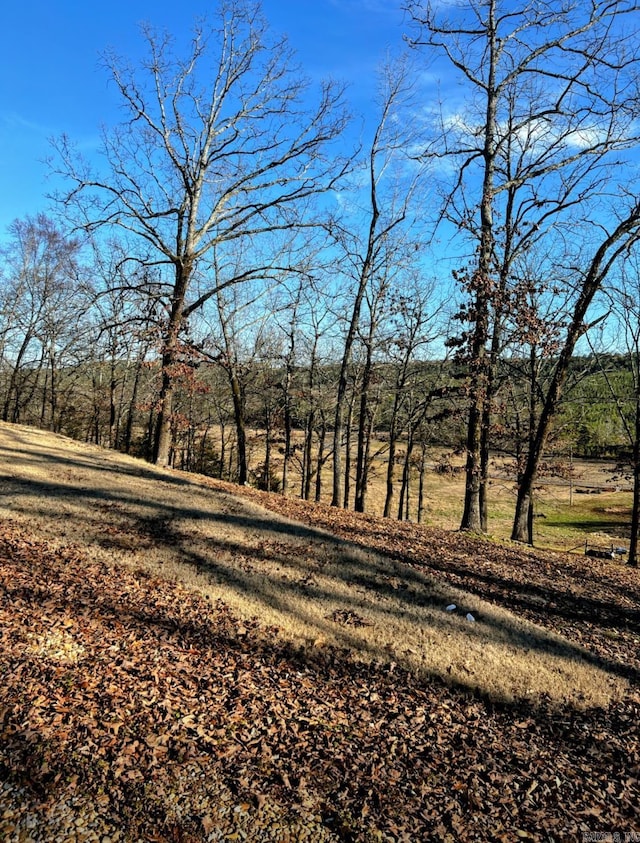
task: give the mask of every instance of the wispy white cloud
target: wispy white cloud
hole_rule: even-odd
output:
[[[35,121],[15,112],[6,112],[0,114],[0,119],[3,129],[30,133],[46,137],[50,136],[53,130],[52,127]]]
[[[607,130],[595,124],[581,126],[573,129],[565,124],[558,124],[546,119],[532,119],[521,126],[514,136],[519,142],[521,149],[526,149],[532,154],[537,154],[543,145],[570,150],[586,150],[605,142],[607,138]],[[434,129],[439,126],[441,130],[450,135],[471,140],[482,136],[484,132],[484,124],[478,120],[466,109],[441,111],[431,107],[416,114],[416,119],[420,119],[425,126]],[[506,137],[509,129],[505,121],[498,123],[498,136]]]
[[[39,122],[16,112],[0,113],[0,135],[6,140],[16,139],[16,143],[20,143],[24,147],[36,144],[46,149],[46,155],[50,152],[49,145],[51,138],[61,135],[65,131],[64,127]],[[80,152],[91,153],[99,149],[101,145],[101,136],[96,130],[91,132],[73,133],[74,145]]]

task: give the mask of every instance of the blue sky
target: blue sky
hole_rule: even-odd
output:
[[[13,219],[48,210],[47,193],[54,189],[44,161],[51,153],[49,138],[65,133],[88,150],[96,143],[100,125],[113,123],[118,120],[117,101],[100,64],[100,53],[107,47],[134,59],[142,45],[138,26],[143,20],[181,35],[189,31],[194,18],[215,8],[215,3],[199,0],[177,3],[173,0],[108,0],[101,2],[70,0],[21,0],[5,4],[0,31],[0,53],[3,68],[0,77],[0,239]],[[352,109],[365,115],[375,91],[375,70],[388,51],[402,50],[402,35],[409,28],[399,0],[262,0],[263,10],[274,31],[287,34],[306,73],[313,78],[333,76],[349,83]]]

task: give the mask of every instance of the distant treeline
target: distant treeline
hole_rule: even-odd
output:
[[[331,438],[339,367],[336,362],[285,366],[279,358],[235,361],[232,372],[223,357],[216,361],[184,360],[172,420],[171,465],[237,482],[242,459],[249,481],[262,487],[321,498],[324,465],[331,461]],[[28,424],[151,459],[161,364],[150,356],[147,344],[132,343],[127,359],[82,359],[79,347],[72,350],[77,359],[71,366],[67,353],[51,354],[51,346],[38,344],[38,354],[5,354],[0,367],[0,404],[3,420]],[[358,432],[365,428],[360,459],[388,460],[391,482],[405,471],[408,483],[420,462],[420,455],[433,449],[464,452],[466,390],[459,366],[449,361],[415,361],[406,366],[379,360],[370,375],[375,385],[364,408],[361,403],[363,369],[356,361],[349,371],[345,440],[354,461],[358,456]],[[623,415],[633,416],[631,358],[625,355],[581,356],[572,360],[569,386],[549,444],[549,450],[591,458],[605,457],[628,461],[632,451],[623,424]],[[526,443],[530,388],[526,378],[526,362],[512,357],[502,361],[489,447],[518,457]],[[301,487],[291,489],[292,466]],[[347,496],[354,491],[347,478]],[[244,453],[238,450],[244,438]],[[353,473],[354,463],[345,468]]]

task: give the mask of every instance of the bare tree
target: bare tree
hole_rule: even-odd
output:
[[[519,484],[534,438],[540,412],[544,402],[547,388],[564,341],[564,333],[571,319],[575,301],[575,272],[565,254],[542,255],[535,247],[518,261],[512,281],[511,301],[514,303],[505,319],[507,327],[503,355],[493,379],[499,398],[495,412],[496,422],[492,427],[493,446],[513,454],[515,460],[517,479]],[[534,510],[531,499],[529,526],[532,537]],[[568,382],[563,392],[568,395],[570,386]]]
[[[496,363],[501,352],[503,322],[511,305],[510,282],[514,263],[539,239],[558,236],[563,222],[575,222],[579,214],[589,218],[610,174],[606,167],[615,153],[636,144],[634,67],[637,61],[637,5],[631,0],[599,0],[553,4],[530,1],[517,8],[500,0],[474,0],[463,6],[455,4],[455,19],[447,18],[448,10],[436,3],[410,2],[408,8],[420,31],[412,43],[424,47],[456,73],[468,95],[457,109],[441,107],[439,128],[425,155],[453,162],[452,179],[444,190],[440,220],[452,223],[474,252],[468,267],[459,277],[468,298],[459,318],[466,325],[461,338],[469,370],[469,392],[465,505],[460,528],[479,531],[487,528],[486,502],[489,430]]]
[[[375,367],[381,323],[388,308],[390,272],[381,273],[376,279],[377,283],[368,289],[366,297],[367,301],[368,323],[360,334],[360,342],[363,347],[364,354],[361,377],[358,387],[359,395],[356,458],[354,511],[365,512],[369,475],[372,460],[371,455],[371,443],[376,412],[380,402],[381,378],[375,375]]]
[[[332,383],[327,383],[329,378],[322,351],[331,318],[329,303],[329,291],[322,289],[312,277],[309,284],[305,285],[302,306],[305,315],[301,319],[300,359],[304,374],[300,388],[300,406],[298,412],[304,424],[304,437],[301,467],[301,497],[308,501],[311,496],[311,487],[315,472],[315,500],[320,500],[322,489],[322,470],[329,456],[325,451],[328,420],[333,401],[328,394],[334,392]],[[314,447],[318,448],[314,461]]]
[[[31,410],[30,421],[55,428],[59,420],[58,408],[60,367],[64,361],[76,360],[80,348],[86,352],[86,343],[82,343],[81,334],[91,302],[91,297],[81,260],[82,243],[78,238],[69,236],[48,216],[41,214],[16,221],[9,227],[9,239],[4,252],[6,286],[4,290],[2,348],[5,362],[10,370],[4,396],[2,416],[5,421],[19,421],[24,410],[35,395],[39,396],[39,408]]]
[[[419,392],[426,393],[434,386],[425,382],[424,368],[419,361],[424,360],[426,348],[439,337],[442,329],[438,323],[441,316],[441,307],[436,300],[434,283],[422,284],[416,278],[413,283],[408,283],[404,292],[397,295],[391,316],[392,340],[389,345],[389,355],[393,377],[392,391],[393,399],[389,422],[389,441],[386,477],[386,493],[383,513],[384,517],[390,517],[394,491],[397,446],[400,437],[407,434],[412,425],[412,396]]]
[[[395,253],[396,259],[402,261],[401,251],[406,248],[410,218],[410,209],[420,174],[414,168],[409,175],[400,173],[397,166],[410,147],[412,135],[406,122],[399,119],[410,94],[410,67],[406,58],[383,67],[380,82],[380,115],[363,167],[366,173],[367,207],[352,227],[342,222],[335,231],[336,241],[344,257],[341,262],[347,273],[355,283],[355,290],[349,313],[341,358],[337,389],[333,441],[333,483],[332,506],[342,506],[344,412],[352,354],[357,339],[365,293],[374,279],[388,272],[392,262],[391,254]]]
[[[634,250],[622,264],[619,277],[607,288],[614,325],[609,327],[617,337],[616,351],[625,355],[625,369],[628,369],[629,379],[613,380],[603,362],[600,363],[600,370],[605,380],[620,419],[630,450],[631,475],[633,487],[628,564],[633,567],[638,567],[639,561],[640,523],[640,264],[638,252]],[[590,341],[591,351],[598,360],[599,356]]]
[[[106,438],[110,448],[123,448],[128,454],[131,450],[136,406],[145,363],[158,343],[158,317],[160,289],[156,279],[154,292],[154,272],[143,267],[136,273],[125,259],[127,255],[125,244],[112,241],[105,244],[93,243],[93,263],[91,269],[95,291],[92,307],[92,365],[95,390],[94,415],[94,440],[100,444],[105,440],[103,416],[106,416]]]
[[[229,301],[223,292],[217,292],[216,301],[220,332],[220,346],[215,357],[225,372],[227,377],[232,401],[236,435],[237,472],[235,478],[241,485],[247,484],[249,468],[247,446],[246,406],[247,390],[251,375],[251,362],[253,355],[248,353],[242,347],[241,327],[238,323],[238,318],[244,307],[236,301]]]
[[[281,489],[281,494],[286,495],[290,486],[290,468],[296,445],[293,440],[294,428],[294,414],[300,413],[301,407],[296,404],[295,394],[301,390],[296,374],[300,366],[300,344],[302,339],[303,321],[306,315],[306,302],[309,292],[313,292],[313,276],[304,271],[294,279],[294,286],[290,289],[283,287],[282,292],[286,299],[281,305],[275,304],[274,311],[277,316],[278,332],[282,338],[278,364],[278,388],[280,392],[282,423],[284,438]]]
[[[615,263],[636,244],[640,237],[640,203],[635,203],[612,231],[607,232],[589,262],[585,271],[576,270],[575,286],[577,293],[572,310],[572,317],[566,329],[564,338],[546,394],[544,403],[535,430],[531,438],[526,463],[520,479],[511,538],[516,541],[533,543],[531,518],[533,491],[539,464],[554,415],[557,410],[576,344],[588,329],[587,317],[591,304]]]
[[[98,173],[81,160],[65,137],[56,144],[62,172],[74,186],[60,198],[77,223],[89,230],[116,226],[136,236],[147,247],[146,263],[168,266],[165,301],[166,315],[162,348],[162,382],[153,456],[158,464],[168,461],[174,381],[172,371],[179,356],[180,333],[186,319],[226,286],[241,282],[250,270],[261,271],[256,263],[261,237],[292,228],[297,207],[333,184],[342,171],[330,154],[330,143],[340,135],[346,120],[340,106],[341,89],[333,83],[323,84],[316,110],[307,110],[308,86],[295,69],[286,42],[271,39],[257,6],[249,0],[223,0],[218,21],[197,25],[189,50],[181,57],[169,36],[144,28],[147,56],[138,68],[131,67],[110,53],[106,64],[129,118],[101,139],[105,170]],[[251,267],[243,267],[239,276],[219,281],[212,267],[211,253],[241,239]],[[269,255],[260,255],[264,267],[270,267]]]

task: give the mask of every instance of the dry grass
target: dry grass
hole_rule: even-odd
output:
[[[277,626],[283,636],[301,646],[333,646],[349,648],[358,658],[394,661],[421,675],[435,675],[501,699],[548,697],[584,705],[602,705],[624,692],[623,682],[592,665],[582,648],[477,598],[441,584],[413,569],[376,554],[363,551],[324,532],[286,520],[243,500],[209,487],[196,477],[160,469],[134,459],[29,428],[0,424],[0,472],[1,482],[0,516],[28,525],[35,538],[78,546],[87,557],[144,569],[176,579],[214,600],[221,598],[243,618],[258,617],[263,624]],[[36,646],[65,650],[63,642],[32,642]],[[454,612],[444,610],[452,602],[459,608]],[[466,620],[467,611],[474,615],[475,621]]]
[[[590,460],[574,458],[572,462],[572,479],[543,474],[536,490],[536,510],[535,541],[537,547],[549,550],[565,551],[583,548],[586,540],[593,544],[628,546],[632,497],[632,481],[618,478],[614,460]],[[423,525],[446,530],[457,530],[462,516],[464,489],[464,457],[435,447],[428,452],[423,517]],[[509,456],[494,455],[490,464],[489,495],[489,525],[490,537],[499,541],[510,540],[517,493],[514,460]],[[368,513],[382,516],[386,492],[386,449],[384,443],[374,440],[373,451],[379,454],[373,460],[369,477],[366,508]],[[249,437],[253,463],[258,463],[264,456],[265,436],[263,431],[253,430]],[[418,471],[413,467],[410,494],[410,518],[417,521]],[[332,497],[331,480],[332,463],[330,458],[324,468],[322,501],[328,503]],[[294,459],[290,466],[289,482],[293,494],[297,494],[300,486],[299,466]],[[392,511],[394,518],[397,512],[402,470],[398,465]],[[441,458],[457,469],[457,473],[438,473],[435,469]],[[275,474],[280,475],[282,454],[271,455]],[[554,461],[565,470],[569,470],[568,459]],[[302,439],[300,434],[295,440],[301,451]],[[352,477],[351,494],[353,499],[354,482]],[[355,466],[355,452],[351,463]]]

